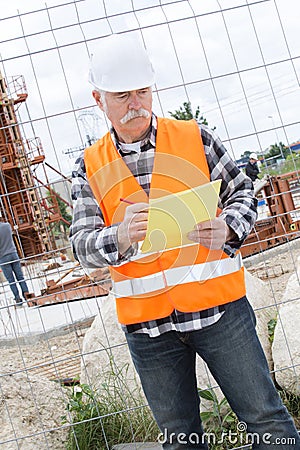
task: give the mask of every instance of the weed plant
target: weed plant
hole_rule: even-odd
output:
[[[206,406],[207,410],[200,413],[207,440],[208,441],[210,450],[223,450],[229,448],[242,446],[244,444],[248,444],[244,430],[243,424],[238,421],[237,417],[231,409],[225,397],[219,400],[214,390],[210,388],[204,390],[199,390],[199,396],[203,399],[209,402],[209,406]]]
[[[242,433],[243,427],[240,426],[244,423],[239,422],[236,416],[231,409],[226,399],[224,398],[219,401],[218,398],[213,389],[209,388],[205,390],[199,390],[199,394],[201,398],[206,400],[211,403],[207,411],[201,412],[201,417],[206,435],[210,446],[210,450],[223,450],[250,444],[249,435],[247,440],[246,433]],[[280,389],[278,392],[281,397],[283,402],[294,419],[297,429],[299,429],[300,423],[300,396]]]
[[[294,420],[297,429],[299,430],[300,428],[300,396],[294,393],[285,391],[286,390],[279,390],[279,393],[281,397],[283,402],[292,416]]]

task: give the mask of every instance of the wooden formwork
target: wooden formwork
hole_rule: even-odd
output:
[[[109,295],[108,294],[111,288],[111,281],[108,268],[101,269],[98,269],[87,275],[66,281],[61,280],[68,274],[66,274],[57,281],[48,279],[46,288],[43,289],[40,296],[35,296],[31,293],[27,298],[27,303],[29,307],[36,306],[42,306],[50,304],[59,303],[96,297]],[[78,266],[74,266],[70,271],[74,270]]]

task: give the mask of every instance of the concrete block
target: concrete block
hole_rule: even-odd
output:
[[[120,444],[116,445],[111,449],[114,450],[162,450],[162,446],[160,444],[156,443],[147,442],[145,443],[132,443]]]

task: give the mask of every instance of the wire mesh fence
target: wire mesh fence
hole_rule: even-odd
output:
[[[199,107],[202,118],[221,138],[232,157],[243,171],[251,151],[259,155],[261,176],[255,185],[259,215],[254,229],[242,248],[249,298],[256,312],[258,330],[276,386],[300,429],[299,359],[300,199],[299,89],[300,55],[297,34],[297,13],[300,7],[295,0],[225,0],[202,2],[194,0],[50,1],[45,5],[33,1],[1,6],[0,31],[1,70],[0,83],[0,206],[1,216],[12,225],[15,243],[29,292],[22,306],[16,306],[11,287],[0,271],[0,342],[2,358],[0,364],[0,444],[3,449],[110,449],[117,444],[155,442],[159,435],[131,363],[124,336],[117,322],[108,270],[85,271],[74,259],[68,239],[68,226],[72,213],[70,189],[72,169],[77,156],[110,128],[105,116],[94,103],[87,80],[89,57],[107,35],[114,33],[129,33],[142,39],[150,55],[156,74],[153,109],[156,114],[168,117],[189,101],[193,112]],[[200,358],[197,365],[203,417],[208,439],[213,449],[248,448],[242,426],[234,417],[216,383]]]

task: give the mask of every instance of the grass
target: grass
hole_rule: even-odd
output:
[[[264,174],[274,175],[278,175],[291,172],[298,170],[299,172],[300,168],[300,156],[296,157],[292,158],[294,159],[288,159],[286,160],[276,168],[265,167],[261,167],[260,178],[262,178]]]
[[[144,407],[144,399],[138,387],[133,392],[129,390],[126,380],[127,369],[125,366],[119,373],[111,372],[107,374],[105,381],[96,392],[90,386],[83,384],[72,387],[70,398],[67,408],[72,418],[71,424],[66,415],[63,418],[63,423],[70,423],[70,431],[66,450],[102,450],[111,449],[115,444],[130,442],[142,442],[146,440],[156,440],[159,433],[157,426],[148,407]]]

